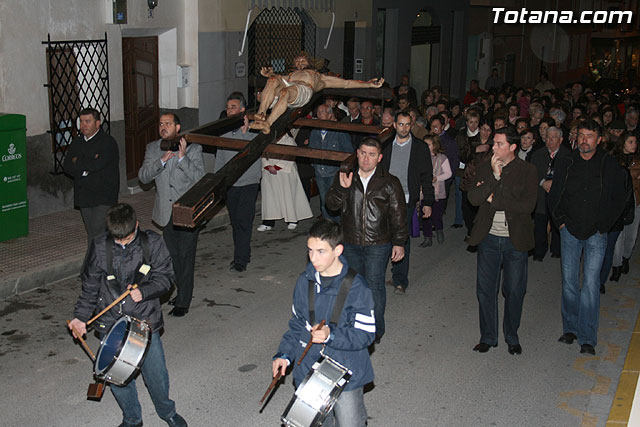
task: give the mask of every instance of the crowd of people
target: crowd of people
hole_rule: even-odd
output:
[[[295,230],[299,221],[313,217],[309,204],[314,190],[319,194],[322,219],[312,226],[307,241],[310,262],[295,287],[292,319],[273,363],[273,375],[282,375],[301,352],[300,342],[321,343],[340,363],[353,364],[354,379],[336,405],[336,418],[347,426],[367,423],[361,388],[374,377],[366,347],[380,343],[384,333],[387,284],[397,296],[406,294],[410,278],[409,257],[412,238],[422,237],[420,249],[445,243],[445,211],[453,209],[451,228],[465,228],[467,250],[477,254],[477,288],[480,340],[473,350],[483,354],[498,344],[498,298],[500,287],[505,299],[503,333],[509,354],[522,354],[518,333],[526,289],[529,260],[542,263],[547,254],[562,261],[562,344],[578,341],[581,353],[596,354],[600,294],[606,292],[607,281],[615,282],[628,272],[640,222],[640,158],[637,153],[640,95],[636,86],[623,93],[577,82],[557,90],[544,73],[536,87],[519,88],[502,82],[494,72],[483,91],[475,79],[461,102],[445,94],[439,85],[424,91],[419,98],[405,75],[389,100],[327,97],[313,106],[312,117],[323,122],[340,122],[394,128],[394,137],[384,144],[372,134],[347,132],[328,124],[312,129],[289,129],[277,143],[356,154],[357,162],[350,172],[341,171],[335,161],[269,156],[256,161],[227,191],[226,200],[233,232],[234,250],[230,271],[245,272],[251,259],[251,240],[258,193],[262,191],[262,223],[257,228],[261,233],[273,229],[276,220],[284,220],[289,230]],[[159,331],[163,324],[158,298],[175,282],[178,291],[169,314],[178,318],[187,315],[192,297],[198,230],[173,226],[171,205],[205,174],[201,146],[181,141],[172,147],[180,131],[180,118],[171,112],[160,116],[160,140],[149,143],[139,175],[141,183],[155,182],[157,194],[152,217],[164,235],[139,230],[135,213],[128,205],[117,204],[117,152],[114,140],[101,132],[98,113],[88,108],[80,114],[81,136],[71,145],[65,166],[75,181],[76,206],[81,209],[90,243],[82,273],[83,286],[70,327],[77,338],[85,334],[88,318],[128,288],[131,296],[116,306],[120,313],[151,321],[153,345],[141,370],[159,414],[170,426],[187,426],[168,394],[168,379]],[[111,386],[123,413],[123,426],[143,425],[134,380],[125,387]],[[223,137],[252,140],[258,132],[269,133],[276,118],[263,111],[251,123],[248,117]],[[235,91],[227,97],[225,115],[244,113],[247,106],[243,94]],[[141,279],[154,285],[130,288],[138,266],[152,259],[153,273]],[[217,149],[215,173],[234,157],[235,151]],[[298,102],[303,81],[294,89],[279,89],[289,104]],[[342,286],[346,286],[345,310],[330,315]],[[116,319],[112,313],[98,322],[98,331],[103,336]],[[293,371],[297,387],[314,360]],[[348,83],[331,80],[333,87],[349,87]],[[358,84],[379,87],[382,79]],[[392,263],[390,280],[385,280],[388,263]],[[151,377],[163,379],[156,386]]]

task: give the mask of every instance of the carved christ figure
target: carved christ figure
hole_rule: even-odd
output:
[[[340,88],[344,89],[363,88],[380,88],[384,82],[383,78],[366,81],[354,80],[347,80],[337,77],[319,73],[310,67],[309,61],[305,55],[300,55],[293,59],[296,70],[287,75],[279,75],[275,74],[272,67],[263,67],[260,75],[269,78],[263,90],[259,110],[254,116],[255,121],[250,124],[250,128],[260,130],[266,134],[270,133],[270,127],[289,107],[298,108],[307,104],[314,93],[327,88]],[[266,112],[271,107],[271,112],[267,117]]]

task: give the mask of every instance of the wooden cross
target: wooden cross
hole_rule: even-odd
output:
[[[269,153],[318,159],[340,161],[342,171],[351,171],[356,163],[355,154],[344,152],[279,145],[274,144],[293,126],[307,127],[375,134],[383,143],[395,133],[393,129],[370,125],[343,123],[303,118],[322,95],[353,96],[372,98],[390,99],[392,94],[390,87],[377,89],[328,89],[314,94],[311,100],[304,106],[283,114],[272,126],[269,134],[258,133],[252,141],[241,140],[216,136],[229,130],[242,126],[244,113],[239,114],[203,125],[185,132],[179,136],[192,143],[240,150],[238,154],[234,157],[216,173],[208,173],[173,204],[173,225],[188,227],[196,227],[213,216],[215,206],[225,197],[226,191],[264,153]]]

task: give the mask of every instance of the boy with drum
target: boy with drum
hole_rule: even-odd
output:
[[[351,378],[340,395],[333,409],[333,413],[339,426],[357,427],[366,425],[367,417],[363,396],[363,386],[373,381],[374,375],[367,347],[375,340],[375,326],[374,305],[372,295],[363,277],[350,270],[343,255],[342,233],[339,225],[329,220],[321,219],[310,228],[307,242],[309,261],[305,272],[301,274],[294,289],[292,310],[293,315],[289,323],[289,329],[284,335],[273,361],[273,376],[284,375],[288,365],[300,359],[309,340],[314,344],[300,365],[293,364],[293,386],[298,387],[322,353],[353,372]],[[326,322],[327,326],[321,326],[322,320]],[[314,302],[310,308],[309,300]],[[337,320],[334,325],[332,318]]]
[[[74,319],[68,324],[74,336],[86,334],[86,325],[92,314],[106,308],[124,292],[130,290],[129,295],[96,320],[96,328],[101,337],[105,336],[113,324],[125,315],[147,323],[152,332],[146,356],[140,369],[158,415],[172,427],[186,427],[187,423],[176,411],[174,401],[169,398],[169,381],[160,334],[163,325],[163,321],[159,297],[169,291],[173,274],[171,258],[162,238],[156,232],[139,230],[135,211],[129,204],[121,203],[110,208],[106,214],[107,233],[95,238],[90,245],[86,265],[81,275],[82,291],[74,309]],[[119,427],[142,426],[142,412],[138,399],[135,378],[123,386],[111,385],[111,390],[123,413],[123,420]],[[151,267],[145,275],[138,273],[144,263]],[[138,284],[139,288],[132,288],[133,283]]]

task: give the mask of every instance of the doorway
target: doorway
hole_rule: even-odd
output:
[[[437,71],[439,63],[440,26],[433,25],[432,18],[429,12],[423,10],[417,16],[412,27],[411,54],[410,74],[411,84],[416,90],[417,95],[420,97],[424,90],[428,89],[434,85],[437,81]],[[418,101],[420,104],[421,100],[419,97]]]
[[[122,38],[123,76],[126,160],[127,179],[135,179],[143,162],[146,146],[150,142],[158,138],[159,105],[158,100],[159,85],[158,70],[158,39],[155,35],[151,37],[132,37]]]

